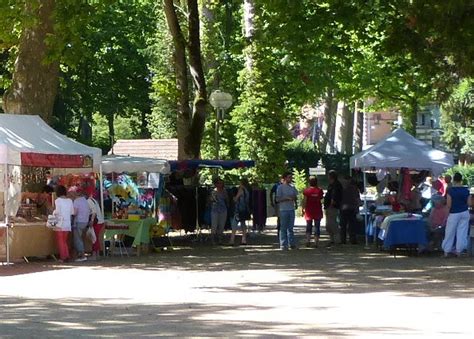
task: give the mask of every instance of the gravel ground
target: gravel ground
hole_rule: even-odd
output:
[[[369,337],[391,336],[472,337],[471,313],[474,308],[473,258],[443,259],[439,255],[423,256],[400,254],[395,258],[389,254],[357,245],[337,246],[331,249],[302,247],[298,250],[283,252],[278,250],[275,232],[269,229],[265,234],[252,236],[247,247],[212,246],[175,239],[175,249],[138,257],[114,257],[95,262],[60,264],[46,260],[0,267],[0,337],[118,337],[167,336],[171,337],[210,336],[226,337],[235,336],[311,336],[334,337],[358,336]],[[296,229],[300,241],[305,229],[301,226]]]

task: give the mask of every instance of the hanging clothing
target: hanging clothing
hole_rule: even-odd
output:
[[[254,229],[260,230],[260,231],[264,229],[266,225],[267,213],[267,193],[265,189],[252,189],[252,206],[253,225]]]

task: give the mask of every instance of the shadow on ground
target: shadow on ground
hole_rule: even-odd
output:
[[[474,294],[474,271],[472,258],[443,259],[438,256],[421,257],[401,255],[396,258],[386,253],[375,250],[367,250],[361,245],[345,245],[328,249],[323,246],[282,252],[278,248],[275,232],[250,237],[248,246],[211,246],[206,243],[194,242],[191,238],[175,239],[174,249],[137,257],[109,257],[96,262],[61,264],[51,261],[42,260],[0,268],[0,302],[1,308],[0,333],[1,337],[94,337],[99,336],[120,337],[163,336],[272,336],[276,335],[299,336],[337,336],[401,334],[423,335],[417,327],[404,321],[383,324],[368,322],[355,326],[340,322],[353,314],[352,303],[359,305],[370,298],[372,305],[377,305],[384,295],[407,298],[397,303],[423,303],[430,297],[437,300],[437,305],[448,303],[451,297],[464,304]],[[108,270],[138,274],[144,281],[133,281],[134,286],[124,286],[128,291],[127,297],[123,296],[119,285],[119,294],[95,299],[88,296],[64,298],[40,297],[33,292],[28,300],[1,288],[13,280],[18,282],[30,280],[25,288],[34,288],[35,272],[44,277],[55,270],[64,277],[81,277],[82,268],[87,268],[89,277],[108,277]],[[119,284],[124,282],[99,280],[79,282],[75,281],[74,288],[93,289],[95,284],[105,285],[105,293],[109,283]],[[53,281],[47,280],[47,289],[65,289],[69,286],[59,286]],[[327,314],[336,315],[342,319],[320,319]],[[131,300],[144,294],[145,299]],[[171,296],[155,297],[168,292]],[[22,296],[23,285],[17,289]],[[180,278],[195,280],[183,282]],[[305,231],[299,228],[297,233],[301,234]],[[350,306],[347,310],[339,305]],[[368,315],[373,312],[369,305]]]
[[[229,311],[229,306],[201,304],[153,305],[99,305],[96,300],[63,300],[59,302],[39,300],[20,300],[12,298],[0,298],[2,305],[2,320],[0,326],[2,337],[95,337],[99,336],[136,338],[146,336],[165,336],[169,337],[198,336],[228,337],[232,332],[232,336],[272,336],[276,335],[295,336],[301,336],[311,334],[311,336],[332,336],[361,335],[368,332],[380,335],[399,332],[410,333],[410,329],[402,327],[384,327],[375,325],[371,327],[347,328],[332,329],[323,327],[318,329],[314,325],[289,323],[278,321],[254,321],[248,323],[237,321],[203,319],[202,314],[224,314]],[[253,311],[267,311],[262,307],[255,307],[250,304],[232,308],[233,313]],[[307,311],[318,311],[316,307]],[[58,319],[58,310],[62,315]]]
[[[347,293],[398,292],[411,296],[430,296],[471,297],[474,292],[474,270],[472,258],[458,258],[444,259],[440,255],[420,256],[398,254],[396,258],[385,252],[364,249],[363,245],[340,245],[330,249],[324,248],[324,241],[319,248],[301,248],[297,250],[284,252],[278,250],[275,232],[269,232],[251,237],[248,246],[215,246],[192,241],[188,238],[176,239],[174,249],[141,256],[122,257],[118,256],[106,258],[96,262],[61,264],[50,261],[41,261],[28,264],[19,264],[6,268],[0,268],[0,276],[23,274],[48,270],[68,269],[80,266],[90,266],[94,267],[151,270],[166,270],[171,269],[209,272],[259,270],[279,270],[290,276],[292,280],[283,284],[236,285],[225,289],[239,292],[288,291],[294,293]],[[216,293],[222,290],[216,288]]]

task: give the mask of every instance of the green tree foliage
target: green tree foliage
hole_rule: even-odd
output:
[[[474,164],[470,164],[466,165],[457,165],[447,171],[446,174],[452,175],[453,177],[454,173],[458,172],[462,175],[463,179],[463,183],[464,185],[468,185],[470,187],[474,187]]]
[[[456,88],[448,99],[442,106],[442,114],[443,138],[446,143],[459,154],[463,155],[466,161],[470,161],[470,157],[474,152],[474,81],[471,79],[464,79]]]
[[[316,167],[320,158],[320,155],[316,153],[314,144],[308,140],[293,140],[285,145],[285,155],[288,162],[288,167],[306,171],[312,167]]]
[[[210,94],[215,90],[221,90],[231,94],[236,102],[241,92],[241,87],[238,80],[244,61],[244,56],[242,52],[245,46],[245,41],[242,36],[242,0],[209,0],[202,2],[203,35],[202,40],[205,72]],[[219,129],[220,156],[224,159],[239,158],[239,151],[235,140],[236,126],[231,122],[232,110],[226,112],[226,116]],[[202,158],[214,158],[216,154],[215,143],[216,111],[211,111],[207,119],[202,143]]]
[[[270,74],[269,69],[260,73],[258,62],[255,62],[255,67],[249,75],[244,70],[242,83],[245,84],[243,92],[239,99],[239,103],[232,113],[232,122],[236,127],[236,144],[240,151],[240,159],[251,159],[256,161],[257,165],[253,172],[253,176],[260,182],[266,182],[273,181],[283,169],[285,158],[283,150],[283,145],[289,140],[290,134],[288,128],[289,124],[283,108],[278,99],[271,91],[278,90],[268,75]]]
[[[446,101],[454,83],[473,75],[473,1],[397,0],[380,1],[336,0],[209,0],[155,1],[151,0],[121,1],[106,0],[88,1],[64,0],[54,2],[53,15],[48,17],[54,25],[45,42],[47,52],[41,62],[59,62],[60,91],[56,99],[53,123],[59,130],[77,137],[80,118],[94,123],[94,144],[106,145],[106,132],[116,137],[144,137],[149,131],[153,137],[174,137],[180,135],[182,157],[213,157],[215,117],[206,106],[207,94],[216,88],[232,93],[235,102],[220,130],[221,155],[225,158],[249,158],[257,161],[257,168],[249,173],[258,180],[273,182],[285,167],[285,145],[292,139],[287,129],[297,121],[301,105],[327,101],[326,122],[334,131],[335,103],[343,100],[348,108],[355,101],[374,96],[379,106],[401,108],[406,127],[413,132],[418,107],[428,102]],[[47,1],[4,0],[0,4],[0,86],[3,90],[11,85],[15,59],[19,54],[22,33],[38,24],[40,17],[31,13]],[[461,85],[444,105],[446,137],[451,146],[466,154],[472,148],[472,120],[465,120],[459,108]],[[247,32],[244,3],[254,8],[252,33]]]
[[[108,152],[110,149],[110,136],[108,126],[107,117],[104,116],[98,113],[94,113],[92,119],[93,124],[92,125],[93,145],[100,148],[105,152]],[[140,120],[138,116],[125,117],[117,116],[115,120],[116,138],[119,139],[133,139],[136,135],[136,131],[140,124]]]
[[[292,173],[293,177],[293,181],[296,189],[298,192],[297,203],[299,207],[300,212],[301,210],[301,203],[303,200],[303,192],[305,188],[306,188],[308,183],[307,180],[307,175],[305,170],[303,170],[293,169]]]
[[[399,0],[385,2],[396,12],[395,20],[388,22],[384,31],[387,35],[388,46],[393,54],[410,54],[423,68],[427,73],[437,73],[440,67],[445,68],[462,77],[474,77],[474,66],[472,62],[474,58],[474,27],[472,20],[474,13],[474,5],[473,1],[447,0],[442,1],[432,0],[415,0],[411,1]],[[444,87],[443,81],[448,79],[440,79],[439,87]]]
[[[172,40],[167,28],[165,16],[162,10],[158,10],[156,14],[156,29],[150,42],[148,53],[151,62],[150,67],[153,75],[151,96],[152,102],[152,110],[148,120],[148,128],[151,134],[152,138],[177,138],[176,118],[178,113],[177,106],[178,94],[176,88],[176,80],[173,67],[173,61]]]
[[[83,41],[81,49],[81,58],[77,62],[62,66],[62,84],[59,100],[63,102],[66,113],[73,119],[84,117],[91,122],[93,114],[97,112],[106,118],[108,129],[110,135],[109,142],[116,137],[114,120],[118,116],[138,116],[144,121],[151,109],[151,103],[149,96],[151,85],[151,72],[149,68],[149,58],[147,54],[148,41],[154,32],[154,15],[155,9],[152,1],[136,1],[134,2],[115,2],[106,6],[96,8],[94,14],[84,29],[79,32]],[[133,136],[146,135],[146,129],[138,125]],[[61,118],[65,112],[58,112],[57,117]]]

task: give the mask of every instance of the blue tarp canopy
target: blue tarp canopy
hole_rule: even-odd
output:
[[[255,161],[249,160],[185,160],[181,161],[169,161],[171,170],[172,171],[188,170],[189,169],[193,170],[199,168],[218,168],[226,170],[254,167],[255,165]]]

